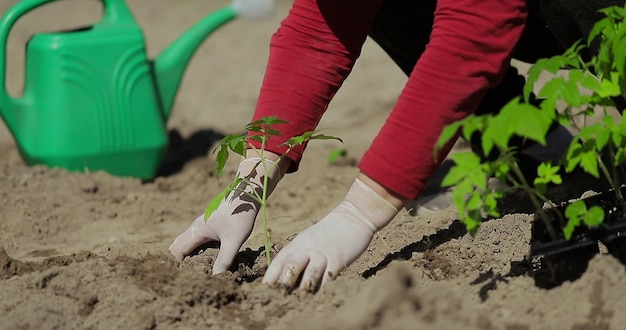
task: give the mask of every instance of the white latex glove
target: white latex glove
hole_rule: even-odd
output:
[[[339,273],[357,259],[367,248],[373,237],[374,233],[386,226],[397,213],[397,209],[357,178],[347,194],[345,200],[320,221],[305,230],[279,252],[270,265],[262,282],[288,291],[296,287],[298,279],[302,277],[298,288],[311,292],[315,292],[330,279],[334,279]]]
[[[224,199],[208,220],[204,221],[204,214],[197,217],[185,232],[178,236],[169,247],[170,253],[180,262],[188,255],[199,246],[212,241],[219,241],[221,246],[213,267],[213,274],[224,272],[229,268],[241,247],[251,234],[259,209],[259,204],[241,191],[233,190],[228,197]],[[263,175],[262,163],[253,171],[255,165],[259,162],[261,158],[249,158],[244,160],[239,164],[237,176],[242,177],[248,176],[251,183],[255,185],[258,190],[262,189]],[[278,167],[271,160],[265,160],[266,165],[271,168],[268,183],[268,197],[282,176]],[[247,186],[245,191],[252,191],[253,187]],[[243,181],[240,187],[245,187]]]

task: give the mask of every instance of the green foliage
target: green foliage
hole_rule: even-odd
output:
[[[568,219],[568,224],[564,227],[563,232],[566,239],[571,239],[574,230],[583,223],[590,227],[598,227],[604,220],[605,212],[600,206],[592,206],[589,210],[583,201],[579,200],[568,205],[565,211],[565,215]]]
[[[504,175],[508,170],[507,164],[481,164],[479,157],[472,153],[459,153],[451,156],[456,165],[452,167],[450,171],[443,181],[441,186],[455,186],[453,193],[453,200],[458,209],[460,216],[460,220],[465,224],[468,231],[473,235],[479,227],[482,217],[481,213],[484,212],[492,216],[499,216],[497,208],[497,199],[501,197],[503,192],[490,190],[488,186],[488,181],[490,174]]]
[[[251,183],[248,177],[236,177],[233,182],[226,187],[212,199],[205,210],[204,218],[206,222],[211,215],[226,198],[234,191],[243,193],[259,203],[263,220],[266,256],[268,265],[271,261],[271,243],[269,237],[269,232],[266,205],[267,205],[269,172],[283,161],[288,153],[296,146],[305,144],[312,140],[336,140],[343,142],[340,138],[319,133],[320,130],[306,132],[299,136],[292,137],[280,145],[288,148],[270,168],[265,161],[259,161],[253,169],[262,168],[264,181],[260,192],[255,189],[246,189]],[[269,116],[249,123],[245,127],[246,133],[234,135],[230,134],[223,138],[213,151],[216,155],[216,170],[218,179],[222,174],[231,152],[245,157],[247,150],[252,149],[261,160],[265,159],[264,155],[267,143],[271,137],[281,136],[281,131],[274,126],[289,124],[287,121],[280,119],[275,116]],[[256,147],[253,142],[260,143],[260,148]]]
[[[219,178],[223,173],[224,167],[230,155],[230,151],[234,152],[241,155],[245,155],[246,135],[237,135],[229,134],[221,140],[220,144],[214,149],[214,153],[217,153],[216,158],[217,165],[216,168],[216,174]]]
[[[436,145],[436,152],[458,134],[468,140],[477,133],[481,133],[481,145],[484,153],[489,155],[495,148],[499,155],[496,159],[484,162],[478,156],[471,152],[465,152],[452,155],[452,159],[455,163],[443,181],[441,186],[455,186],[453,192],[453,201],[458,210],[461,221],[465,223],[468,232],[474,234],[478,228],[484,216],[500,216],[497,208],[499,199],[505,195],[503,189],[492,189],[488,184],[489,178],[494,177],[503,182],[512,183],[514,187],[520,188],[529,193],[536,207],[541,208],[541,201],[547,201],[543,194],[548,183],[559,182],[558,168],[547,164],[542,167],[532,187],[526,180],[517,163],[515,156],[516,150],[510,146],[511,139],[516,135],[542,144],[546,144],[545,137],[555,116],[555,112],[539,108],[515,98],[502,108],[499,114],[471,115],[446,127],[443,131]]]
[[[330,164],[334,163],[339,159],[347,156],[347,150],[343,149],[335,149],[331,151],[328,156],[327,161]]]
[[[225,200],[232,190],[233,191],[243,180],[243,178],[236,178],[231,184],[226,187],[212,199],[205,210],[204,218],[206,222],[210,216],[218,207],[222,200]]]
[[[246,132],[256,132],[260,134],[250,136],[246,133],[242,134],[229,134],[221,140],[217,147],[214,149],[213,153],[217,153],[216,158],[216,173],[218,177],[222,176],[224,167],[226,164],[231,152],[245,157],[247,149],[253,146],[249,143],[252,141],[257,141],[262,145],[261,149],[264,150],[267,140],[273,136],[280,136],[280,132],[273,127],[282,124],[289,124],[287,122],[274,116],[270,116],[248,123],[245,127]]]
[[[607,79],[616,83],[620,87],[621,95],[626,98],[625,64],[626,60],[626,25],[624,21],[626,17],[626,3],[623,7],[614,6],[606,8],[601,11],[606,17],[595,24],[588,39],[589,44],[594,41],[599,41],[601,46],[598,55],[592,59],[591,63],[596,70],[601,79]]]
[[[537,172],[538,176],[535,178],[533,183],[535,188],[540,194],[544,194],[549,184],[560,185],[563,181],[561,175],[559,174],[560,166],[554,166],[548,163],[542,163],[537,167]]]
[[[304,144],[311,140],[337,140],[343,143],[341,139],[337,137],[321,134],[317,133],[320,131],[310,131],[302,134],[302,135],[290,138],[287,142],[283,143],[290,149],[294,147],[294,146]]]
[[[608,113],[608,107],[613,107],[615,98],[626,99],[626,6],[605,8],[602,12],[607,16],[595,25],[585,44],[582,40],[569,47],[563,54],[539,60],[530,68],[522,99],[513,99],[496,115],[471,116],[446,126],[437,142],[437,151],[459,135],[468,140],[477,133],[481,134],[481,144],[484,154],[490,154],[494,149],[500,154],[497,158],[482,162],[478,157],[466,153],[453,155],[456,166],[451,169],[443,185],[456,185],[453,193],[455,205],[462,220],[470,233],[475,233],[484,215],[498,215],[496,205],[503,192],[490,189],[486,184],[489,177],[495,177],[525,191],[544,220],[553,238],[559,236],[553,231],[543,208],[543,204],[549,201],[543,195],[549,185],[563,183],[559,172],[562,168],[569,173],[579,168],[596,177],[606,179],[613,187],[619,201],[624,205],[624,199],[621,193],[618,166],[626,161],[626,122],[617,123]],[[548,131],[554,121],[578,131],[566,153],[562,164],[541,164],[537,169],[537,176],[531,184],[525,181],[514,156],[517,151],[510,144],[512,136],[516,135],[543,145]],[[565,216],[569,219],[563,234],[569,239],[576,227],[582,224],[594,227],[603,221],[604,215],[601,208],[593,206],[588,211],[584,203],[574,203],[568,207]],[[592,45],[599,45],[598,55],[586,61],[582,53]],[[600,123],[587,124],[588,119],[598,109],[603,110],[604,118]],[[541,101],[538,106],[531,104],[534,91]],[[541,86],[537,83],[547,75],[550,79]]]

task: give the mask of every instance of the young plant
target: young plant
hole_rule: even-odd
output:
[[[624,210],[624,198],[621,192],[623,174],[620,166],[626,159],[626,122],[618,123],[608,114],[608,108],[616,106],[614,99],[626,100],[626,25],[624,21],[626,10],[625,6],[607,8],[601,11],[607,16],[595,25],[585,46],[580,41],[560,55],[540,60],[531,67],[523,93],[523,100],[516,99],[507,104],[498,115],[470,116],[445,128],[437,144],[438,148],[447,143],[461,131],[461,135],[469,140],[475,132],[480,132],[483,151],[487,154],[495,147],[499,152],[499,157],[481,163],[479,156],[462,153],[451,156],[458,166],[452,168],[442,184],[446,186],[455,185],[454,202],[461,218],[470,233],[474,233],[480,224],[483,213],[499,217],[496,205],[503,192],[488,188],[487,181],[491,176],[512,183],[515,188],[520,188],[527,193],[553,239],[559,236],[552,227],[542,206],[545,202],[554,207],[544,195],[547,185],[561,183],[560,168],[564,167],[567,173],[579,168],[599,179],[601,174],[611,185]],[[526,181],[514,156],[517,151],[509,145],[512,134],[543,144],[550,125],[554,120],[579,132],[574,138],[561,164],[553,165],[545,163],[539,165],[536,178],[532,185]],[[563,224],[563,215],[556,213],[564,227],[563,234],[568,240],[576,227],[583,223],[591,227],[601,225],[605,214],[600,207],[582,208],[581,203],[570,203],[565,212],[568,222]],[[583,51],[593,43],[599,44],[599,52],[588,61],[583,60]],[[599,108],[604,119],[597,124],[587,125],[587,121]],[[536,86],[541,75],[547,73],[553,76],[540,88]],[[530,103],[531,93],[538,89],[537,97],[542,100],[538,107]],[[559,75],[559,70],[567,70],[568,75]]]
[[[615,100],[626,101],[626,73],[625,69],[626,57],[626,6],[605,8],[601,11],[606,17],[596,23],[587,40],[586,46],[578,43],[568,49],[563,55],[541,60],[531,67],[524,93],[526,100],[535,87],[539,76],[546,73],[556,75],[558,70],[570,70],[566,77],[553,76],[539,91],[538,96],[544,99],[541,108],[556,108],[556,104],[565,104],[564,109],[557,115],[561,123],[579,131],[574,138],[565,156],[563,165],[568,173],[578,168],[599,179],[603,178],[610,184],[623,214],[626,206],[622,190],[624,174],[621,167],[626,159],[626,122],[617,123],[609,113],[609,108],[617,108]],[[590,227],[600,226],[604,219],[604,211],[599,207],[591,207],[582,219],[578,214],[582,208],[579,203],[571,203],[564,212],[569,222],[564,230],[564,236],[569,240],[575,228],[583,223]],[[586,61],[583,57],[584,49],[597,44],[598,53]],[[587,119],[598,110],[604,118],[596,124],[587,124]],[[619,109],[621,114],[626,109]],[[583,122],[582,127],[577,122]]]
[[[576,228],[583,223],[590,227],[595,227],[600,225],[604,220],[604,211],[600,206],[595,205],[588,209],[586,204],[581,199],[568,205],[565,211],[565,215],[569,221],[563,229],[564,236],[567,240],[571,238]]]
[[[328,164],[332,164],[336,162],[340,159],[347,157],[348,153],[346,149],[335,149],[331,151],[328,156],[327,159]]]
[[[533,183],[528,182],[515,157],[517,150],[510,146],[512,137],[516,135],[543,144],[548,130],[554,118],[554,112],[543,110],[522,102],[517,98],[510,102],[496,115],[471,115],[462,120],[447,126],[437,142],[437,150],[454,138],[459,133],[469,141],[475,133],[481,132],[481,146],[485,154],[490,154],[495,149],[498,153],[498,157],[485,161],[473,152],[463,152],[452,155],[452,159],[455,163],[442,182],[443,187],[454,186],[453,199],[461,220],[465,224],[468,231],[473,235],[479,227],[484,214],[496,217],[500,215],[497,206],[498,199],[504,196],[503,188],[493,188],[489,186],[489,179],[494,177],[503,182],[507,182],[527,193],[536,210],[543,214],[543,204],[550,201],[543,195],[548,184],[553,183],[559,184],[562,180],[558,172],[560,167],[545,163],[540,166],[537,177]],[[556,232],[550,231],[551,236],[556,237]]]
[[[269,233],[267,214],[268,181],[271,170],[279,165],[293,148],[313,140],[337,140],[342,142],[341,138],[322,134],[317,131],[309,131],[299,136],[292,137],[282,144],[288,148],[271,167],[264,160],[267,143],[271,137],[281,136],[280,130],[274,128],[279,125],[284,125],[290,123],[274,116],[269,116],[249,123],[245,127],[245,134],[230,134],[223,138],[214,150],[216,154],[216,172],[218,179],[222,174],[231,152],[241,155],[245,157],[247,149],[252,149],[261,160],[255,166],[252,172],[259,168],[264,173],[261,190],[254,189],[246,190],[252,184],[249,177],[237,177],[231,184],[226,187],[210,202],[205,211],[205,222],[223,201],[233,191],[246,194],[260,205],[260,210],[263,221],[263,226],[265,249],[267,264],[271,263],[271,245]],[[260,147],[256,147],[253,142],[257,142]],[[252,131],[256,134],[247,134]]]

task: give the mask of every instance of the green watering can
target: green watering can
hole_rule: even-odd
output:
[[[236,0],[231,4],[213,12],[190,28],[153,60],[147,58],[144,36],[124,0],[101,0],[104,8],[102,19],[91,27],[67,32],[33,34],[26,47],[25,85],[21,98],[13,98],[6,92],[6,46],[10,30],[19,18],[30,11],[54,0],[24,0],[14,5],[4,14],[0,23],[0,114],[14,137],[21,156],[27,165],[44,165],[78,171],[92,171],[103,170],[117,176],[128,176],[147,180],[155,176],[168,145],[166,122],[169,116],[186,67],[195,51],[209,35],[221,26],[239,16],[254,18],[267,18],[273,11],[273,0]]]

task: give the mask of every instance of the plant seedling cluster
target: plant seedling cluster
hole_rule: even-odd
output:
[[[312,140],[336,140],[343,142],[340,138],[319,133],[319,130],[306,132],[301,135],[289,138],[283,145],[287,147],[285,152],[271,165],[264,161],[267,143],[271,137],[281,136],[281,132],[275,126],[290,124],[286,121],[274,116],[270,116],[248,123],[245,127],[246,132],[242,134],[230,134],[223,138],[213,151],[216,155],[216,170],[217,178],[221,177],[231,152],[238,154],[245,157],[248,149],[252,149],[260,159],[253,168],[252,173],[259,167],[263,174],[263,180],[261,189],[257,189],[252,183],[249,176],[236,177],[233,182],[223,189],[208,205],[205,211],[205,221],[207,221],[223,200],[227,198],[232,192],[243,193],[258,203],[263,221],[263,229],[267,264],[271,263],[271,247],[266,206],[267,204],[269,175],[273,168],[278,166],[285,159],[287,154],[295,147],[306,143]],[[245,189],[250,186],[254,189]]]
[[[609,110],[626,100],[626,7],[615,6],[600,10],[606,17],[596,23],[586,42],[578,41],[561,55],[539,60],[530,68],[522,96],[511,100],[497,115],[471,115],[446,127],[437,142],[437,148],[441,147],[459,135],[468,139],[480,132],[482,148],[485,154],[497,149],[499,156],[492,160],[483,161],[479,156],[471,152],[453,154],[452,159],[456,164],[444,179],[442,186],[454,186],[453,199],[461,220],[473,235],[479,227],[484,215],[499,216],[497,202],[504,194],[503,190],[489,188],[487,181],[492,176],[526,192],[553,239],[563,236],[570,240],[575,229],[583,223],[592,228],[603,224],[605,213],[601,207],[593,206],[588,209],[583,200],[569,204],[563,214],[556,213],[563,225],[562,233],[557,232],[547,220],[544,204],[554,207],[553,203],[544,196],[547,186],[562,184],[561,171],[569,173],[579,168],[599,179],[605,179],[612,187],[623,213],[626,207],[621,188],[623,175],[621,166],[626,160],[626,121],[617,122]],[[537,167],[537,175],[533,182],[528,182],[522,172],[515,156],[518,150],[511,146],[511,138],[516,135],[543,145],[550,127],[555,121],[577,132],[564,157],[557,164],[543,163]],[[589,120],[598,110],[603,117],[601,121],[588,125]],[[542,87],[538,88],[538,79],[545,74],[550,74],[551,78]],[[596,45],[599,50],[586,61],[584,53]],[[531,93],[538,89],[537,98],[541,100],[538,106],[531,103]],[[562,70],[567,70],[567,75],[558,74]]]

